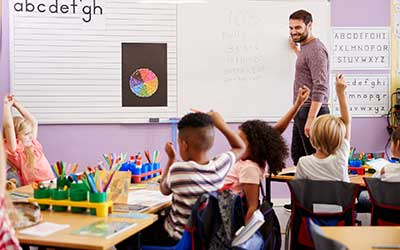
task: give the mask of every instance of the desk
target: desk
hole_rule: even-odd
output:
[[[59,247],[78,249],[103,250],[108,249],[120,242],[139,232],[157,220],[158,216],[149,214],[148,218],[142,219],[112,218],[114,217],[99,217],[87,214],[76,214],[68,212],[64,212],[42,211],[43,221],[56,223],[59,224],[70,224],[69,228],[57,232],[46,237],[38,237],[21,234],[17,231],[17,236],[21,244],[34,245],[38,246]],[[71,234],[72,232],[77,230],[84,226],[91,224],[99,221],[121,221],[137,223],[136,226],[128,230],[122,232],[108,239],[97,237],[89,237]]]
[[[326,236],[330,238],[334,239],[344,244],[351,250],[366,250],[373,249],[372,246],[400,246],[400,227],[392,227],[370,226],[354,227],[336,226],[334,227],[321,227]]]
[[[374,174],[367,173],[364,175],[349,175],[350,181],[352,183],[360,185],[360,187],[365,188],[365,184],[363,180],[364,177],[372,177],[373,175]],[[283,182],[287,182],[294,179],[294,175],[272,175],[271,177],[271,181]],[[296,167],[291,167],[284,170],[286,170],[285,172],[288,170],[292,170]]]

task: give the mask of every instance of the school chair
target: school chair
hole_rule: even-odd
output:
[[[309,223],[309,227],[311,234],[312,240],[314,244],[316,250],[348,250],[348,248],[343,244],[333,239],[326,237],[321,229],[319,225],[315,224],[311,218],[310,217],[308,221]]]
[[[184,230],[182,237],[178,243],[174,246],[158,246],[142,245],[141,250],[188,250],[192,249],[192,242],[191,235],[188,231]]]
[[[363,178],[366,185],[368,192],[370,196],[371,204],[371,226],[400,226],[400,197],[399,193],[400,187],[400,182],[388,182],[382,181],[378,178]]]
[[[304,249],[314,249],[314,245],[308,227],[308,219],[311,218],[320,225],[327,226],[343,226],[345,225],[354,226],[355,222],[355,201],[358,191],[358,187],[356,184],[338,181],[319,181],[303,179],[298,179],[287,182],[291,193],[291,202],[292,206],[291,215],[288,222],[287,228],[289,232],[290,236],[285,243],[285,250],[289,245],[291,249],[301,250]]]

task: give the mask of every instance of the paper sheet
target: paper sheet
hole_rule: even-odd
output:
[[[23,234],[34,236],[44,237],[54,233],[61,230],[68,228],[71,225],[65,224],[59,224],[48,222],[44,222],[32,227],[27,228],[23,230],[19,231],[22,235]]]

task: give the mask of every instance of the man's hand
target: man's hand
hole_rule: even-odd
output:
[[[288,40],[290,48],[293,50],[296,55],[300,52],[300,50],[297,46],[295,42],[293,41],[292,37],[289,36],[289,40]]]
[[[307,138],[309,138],[310,134],[310,130],[311,126],[312,123],[315,118],[311,118],[309,116],[304,127],[304,133]]]

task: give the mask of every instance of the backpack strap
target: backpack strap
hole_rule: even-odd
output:
[[[262,195],[262,201],[263,203],[267,201],[272,205],[271,196],[271,173],[269,173],[269,176],[265,178],[265,191],[264,188],[262,181],[260,181],[259,188]]]

